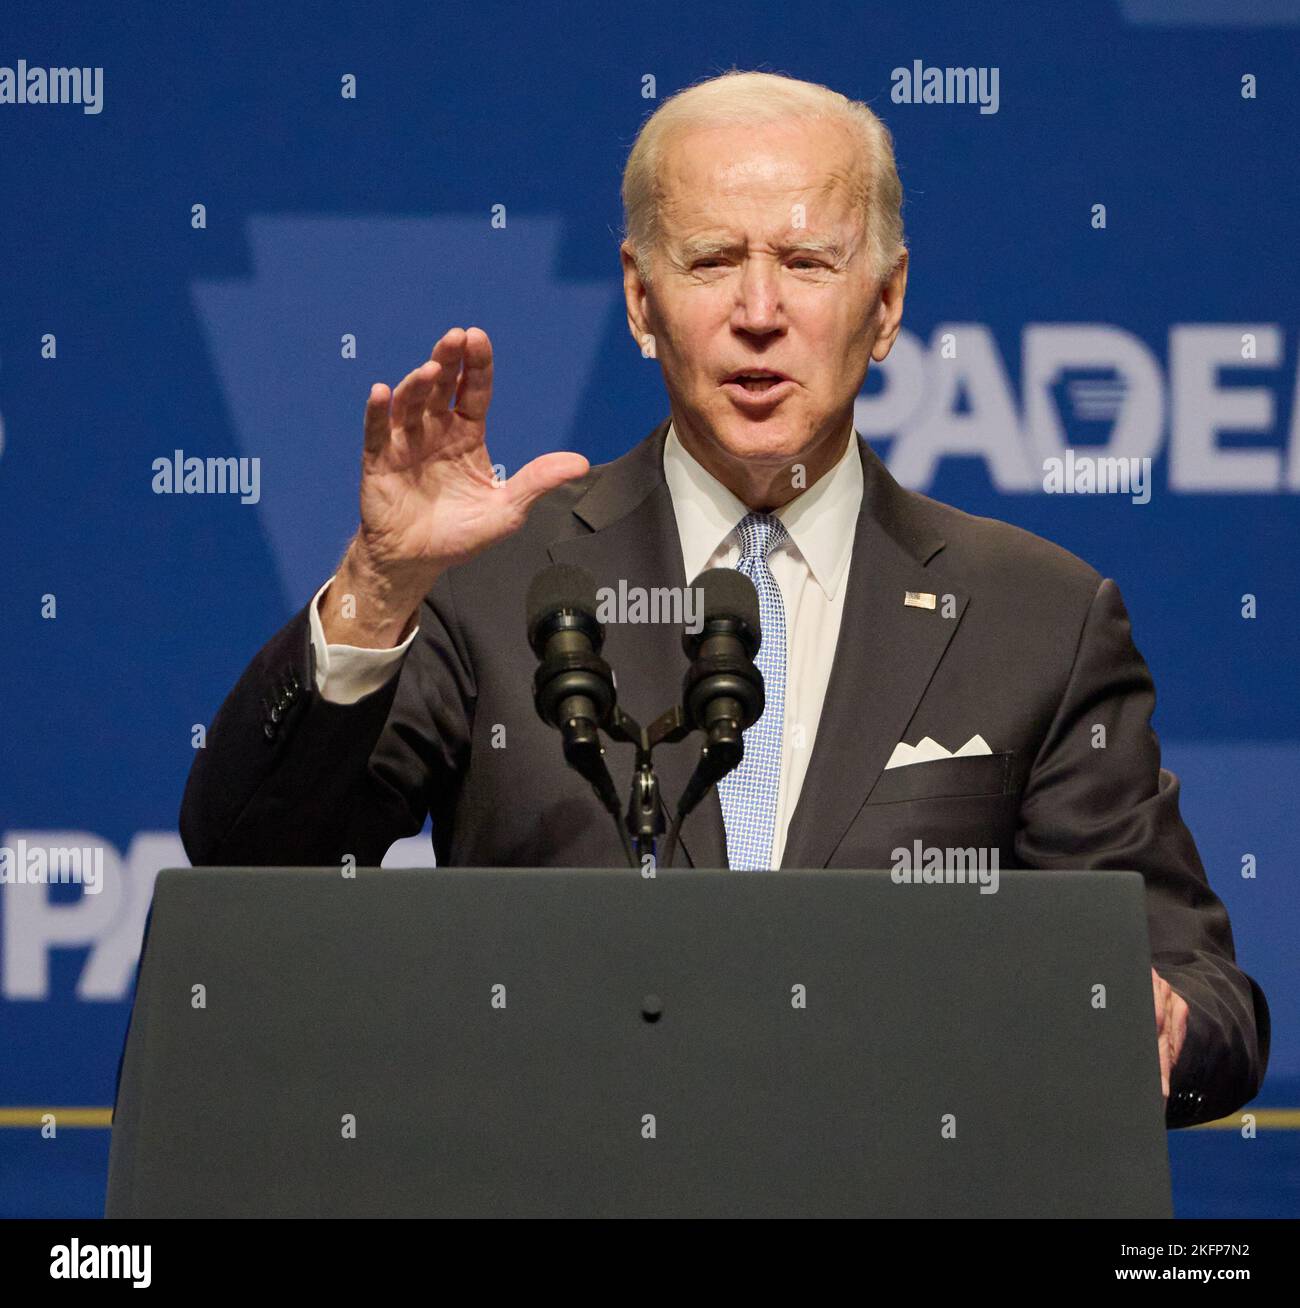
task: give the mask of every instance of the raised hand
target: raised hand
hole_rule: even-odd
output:
[[[408,629],[423,597],[441,573],[467,560],[522,526],[532,505],[547,492],[587,471],[588,461],[576,452],[542,454],[505,480],[495,480],[486,445],[486,418],[492,395],[493,358],[490,340],[479,328],[453,328],[437,342],[428,361],[406,376],[393,392],[382,384],[373,385],[366,407],[359,529],[320,609],[327,641],[381,647],[397,643]]]

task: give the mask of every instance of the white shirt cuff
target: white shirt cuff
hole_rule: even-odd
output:
[[[344,705],[350,705],[381,688],[396,671],[419,629],[418,622],[404,641],[391,649],[373,649],[340,644],[327,644],[318,610],[320,598],[334,579],[332,575],[313,597],[309,612],[312,648],[314,653],[316,690],[326,702]]]

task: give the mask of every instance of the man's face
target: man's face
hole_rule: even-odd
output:
[[[623,257],[629,324],[638,342],[650,335],[668,387],[675,424],[686,446],[714,472],[738,470],[742,479],[782,476],[792,462],[816,463],[818,450],[838,456],[871,357],[883,360],[898,333],[907,266],[881,288],[870,265],[854,144],[843,127],[832,122],[788,120],[768,124],[701,128],[671,140],[661,165],[660,245],[652,252],[651,286],[643,285],[625,243]],[[733,380],[737,372],[772,371],[786,379],[747,383]]]

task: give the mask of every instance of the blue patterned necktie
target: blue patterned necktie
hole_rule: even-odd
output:
[[[734,870],[767,870],[771,865],[781,764],[786,670],[786,639],[784,607],[780,591],[768,565],[769,554],[789,537],[786,527],[771,514],[749,513],[737,525],[742,553],[736,568],[753,581],[758,596],[763,644],[755,660],[765,682],[765,708],[761,718],[743,733],[744,755],[741,764],[717,784],[724,817],[729,867]]]

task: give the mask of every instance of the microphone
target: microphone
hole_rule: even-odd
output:
[[[596,616],[597,602],[595,579],[583,568],[556,563],[536,575],[529,587],[526,602],[528,642],[540,661],[534,676],[534,703],[541,720],[561,731],[566,762],[589,781],[603,805],[618,819],[620,802],[604,761],[599,728],[607,725],[617,700],[614,672],[600,656],[605,631]]]
[[[740,764],[744,753],[743,732],[763,714],[765,703],[763,676],[753,660],[762,644],[758,596],[751,580],[737,569],[717,568],[702,572],[692,586],[702,592],[703,621],[700,631],[683,633],[683,648],[691,663],[683,682],[683,705],[688,723],[707,735],[698,764],[681,797],[665,847],[665,864],[669,865],[681,824],[714,784]]]
[[[691,663],[683,683],[683,702],[689,722],[708,736],[708,746],[718,750],[740,741],[740,734],[762,715],[765,701],[762,675],[753,660],[762,644],[758,597],[751,579],[735,569],[717,568],[701,573],[692,586],[702,593],[703,619],[700,632],[683,632],[682,646]],[[744,748],[736,756],[737,764]]]

